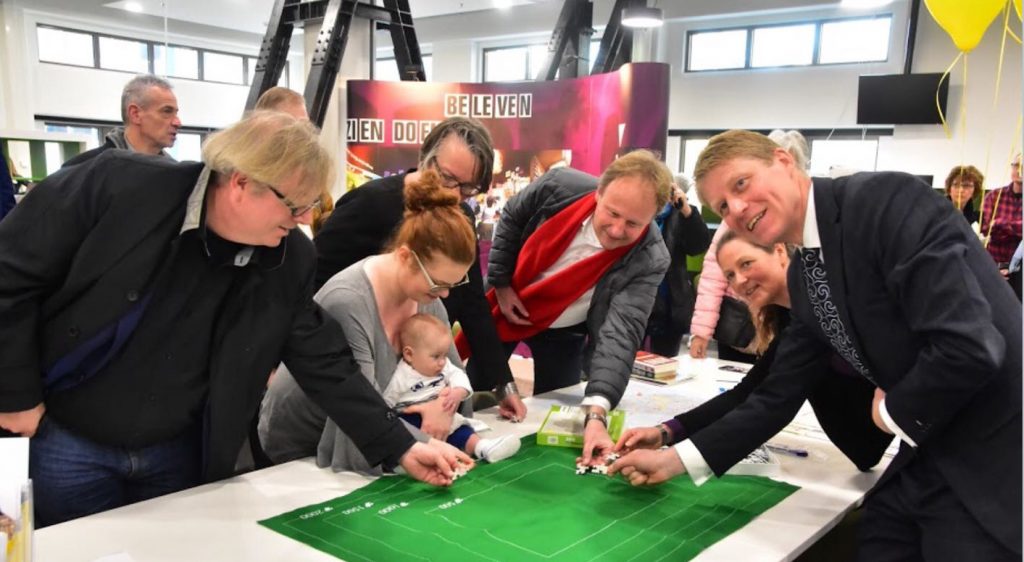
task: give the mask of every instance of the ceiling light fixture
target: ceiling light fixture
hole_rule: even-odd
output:
[[[622,25],[633,28],[653,28],[663,26],[663,16],[662,9],[642,6],[640,7],[632,7],[623,9],[621,21]]]
[[[126,11],[137,13],[143,13],[143,6],[138,2],[134,2],[128,1],[130,2],[125,2],[124,7]]]

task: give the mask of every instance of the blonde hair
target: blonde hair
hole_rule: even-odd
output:
[[[611,182],[624,177],[638,177],[652,186],[656,204],[656,209],[660,210],[668,202],[671,192],[673,177],[669,169],[650,151],[641,149],[632,151],[614,160],[604,171],[599,179],[598,192],[602,194],[604,190]]]
[[[278,86],[275,86],[265,91],[258,99],[254,108],[256,110],[280,110],[283,106],[296,104],[305,106],[305,101],[302,95],[290,89]]]
[[[746,130],[730,130],[712,137],[699,156],[694,171],[694,179],[699,189],[704,178],[711,170],[724,163],[737,158],[749,158],[759,160],[769,165],[773,162],[775,149],[779,148],[778,144],[764,135]]]
[[[410,317],[402,324],[399,334],[399,344],[402,348],[409,347],[414,347],[422,342],[423,336],[428,333],[431,328],[435,329],[440,333],[445,333],[450,334],[450,327],[437,317],[426,313],[417,313]]]
[[[299,192],[288,194],[295,201],[311,200],[327,191],[335,177],[335,165],[332,156],[319,142],[318,129],[309,122],[297,120],[286,114],[274,111],[254,111],[235,124],[208,137],[202,148],[203,161],[221,178],[236,172],[243,173],[259,183],[277,186],[291,177],[295,172],[299,174]]]
[[[460,264],[471,264],[476,260],[476,236],[468,218],[459,207],[459,198],[453,190],[442,187],[440,177],[433,169],[425,169],[420,172],[419,180],[404,187],[405,212],[403,221],[390,246],[391,250],[405,245],[423,260],[429,260],[436,252]]]

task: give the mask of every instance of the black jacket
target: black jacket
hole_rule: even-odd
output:
[[[822,361],[819,367],[827,372],[809,392],[807,397],[824,431],[832,441],[860,470],[865,471],[876,465],[894,437],[876,428],[871,418],[871,407],[875,386],[848,367],[845,373],[829,367],[842,360],[833,354],[829,361]],[[780,344],[785,336],[780,334],[789,324],[789,313],[780,309],[776,337],[738,385],[701,405],[675,417],[689,434],[694,434],[715,422],[743,403],[768,376]]]
[[[711,234],[698,209],[692,205],[690,217],[684,217],[678,209],[670,208],[662,227],[662,234],[671,258],[671,264],[666,273],[663,285],[659,290],[649,322],[649,327],[664,326],[672,332],[681,336],[689,329],[696,297],[691,278],[687,270],[687,256],[700,254],[708,249],[711,241]]]
[[[1006,547],[1020,554],[1021,544],[1021,432],[1021,305],[974,233],[958,211],[915,178],[898,172],[862,173],[835,180],[815,178],[813,191],[827,280],[836,311],[873,382],[886,393],[886,407],[893,420],[917,445],[917,449],[904,445],[883,476],[880,484],[918,455],[927,455],[974,518]],[[748,400],[721,420],[693,436],[692,440],[717,475],[742,458],[744,454],[771,436],[762,430],[779,418],[792,419],[807,392],[823,374],[816,361],[831,349],[807,296],[800,260],[793,260],[789,273],[792,323],[786,331],[770,375]]]
[[[0,411],[9,412],[30,409],[44,400],[41,371],[124,314],[152,280],[183,225],[187,201],[204,166],[110,149],[78,166],[64,168],[39,184],[0,224]],[[340,327],[312,301],[314,247],[302,233],[294,230],[281,244],[277,267],[244,267],[220,309],[210,352],[208,397],[203,420],[203,473],[206,481],[229,477],[271,370],[283,359],[305,390],[354,440],[371,462],[394,461],[415,442],[359,371]]]
[[[337,203],[336,207],[314,239],[317,251],[316,290],[335,274],[362,259],[382,252],[402,222],[404,211],[404,180],[407,174],[399,174],[371,181],[345,194]],[[477,390],[493,388],[513,380],[512,375],[485,298],[478,251],[468,274],[470,283],[450,290],[448,297],[442,300],[451,322],[459,322],[478,366],[473,372],[481,372],[484,379],[470,381]],[[460,205],[472,225],[476,217],[466,204]]]

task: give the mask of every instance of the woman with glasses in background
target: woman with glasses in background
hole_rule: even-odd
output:
[[[315,299],[342,327],[363,375],[380,392],[387,388],[401,357],[398,332],[405,321],[417,313],[433,314],[448,326],[448,317],[440,299],[447,296],[450,289],[469,283],[467,274],[475,258],[476,242],[474,230],[459,208],[459,196],[452,190],[443,188],[444,180],[436,171],[428,169],[421,172],[417,181],[404,188],[405,215],[386,252],[362,259],[331,277],[315,295]],[[350,439],[308,398],[283,366],[271,383],[261,409],[259,432],[263,447],[272,461],[279,463],[315,454],[319,466],[379,474],[379,468],[369,466]],[[433,401],[415,406],[423,420],[419,429],[410,426],[410,431],[419,439],[439,448],[451,447],[443,442],[450,430],[455,409],[446,409],[443,396]],[[462,367],[453,345],[447,354],[454,365]],[[461,414],[472,415],[467,403],[462,403]]]
[[[984,177],[976,167],[970,165],[953,167],[945,180],[946,196],[962,213],[969,224],[975,224],[979,218],[979,211],[983,189]]]

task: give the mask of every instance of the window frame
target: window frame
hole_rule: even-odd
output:
[[[92,37],[93,53],[93,66],[88,66],[63,62],[46,61],[39,58],[38,31],[35,36],[36,46],[36,61],[41,63],[81,68],[90,68],[112,72],[137,75],[137,72],[108,68],[100,66],[100,52],[99,41],[101,37],[142,43],[147,45],[148,73],[155,74],[155,45],[165,45],[169,49],[173,47],[182,48],[196,51],[198,60],[198,78],[193,78],[165,75],[160,76],[176,80],[182,80],[247,87],[252,86],[252,81],[249,77],[249,69],[250,59],[258,60],[258,55],[246,54],[177,43],[157,41],[135,37],[91,31],[38,22],[35,28],[47,28],[72,33],[88,35]],[[227,82],[205,79],[204,56],[206,52],[217,54],[242,57],[242,83]],[[287,88],[290,82],[289,67],[291,61],[285,61],[282,77]]]
[[[687,30],[683,58],[684,68],[683,72],[688,73],[755,71],[795,68],[830,67],[849,65],[880,64],[889,62],[892,52],[891,46],[893,26],[896,17],[890,12],[876,14],[845,17],[837,17],[779,22],[763,24],[696,29]],[[840,22],[880,20],[886,19],[890,20],[889,35],[885,51],[885,58],[880,60],[836,62],[821,63],[820,59],[822,38],[822,29],[825,24]],[[799,26],[814,24],[814,40],[811,63],[800,65],[762,66],[752,66],[753,50],[753,36],[756,29]],[[743,66],[737,67],[710,69],[691,69],[692,37],[699,34],[740,30],[746,31],[746,53]]]
[[[548,39],[522,43],[494,45],[480,48],[480,83],[501,83],[497,81],[490,81],[486,80],[487,72],[487,53],[493,51],[517,49],[525,49],[527,56],[525,63],[526,72],[527,76],[521,80],[515,80],[512,82],[521,81],[536,81],[536,75],[529,76],[530,70],[544,61],[534,62],[530,60],[530,48],[540,46],[547,47],[549,41]],[[590,38],[588,46],[588,58],[590,54],[590,50],[596,46],[599,50],[601,39],[600,35],[596,34]],[[592,59],[588,61],[588,70],[592,71],[595,61],[596,60]],[[594,51],[595,56],[598,51]],[[537,68],[537,73],[541,70]]]

